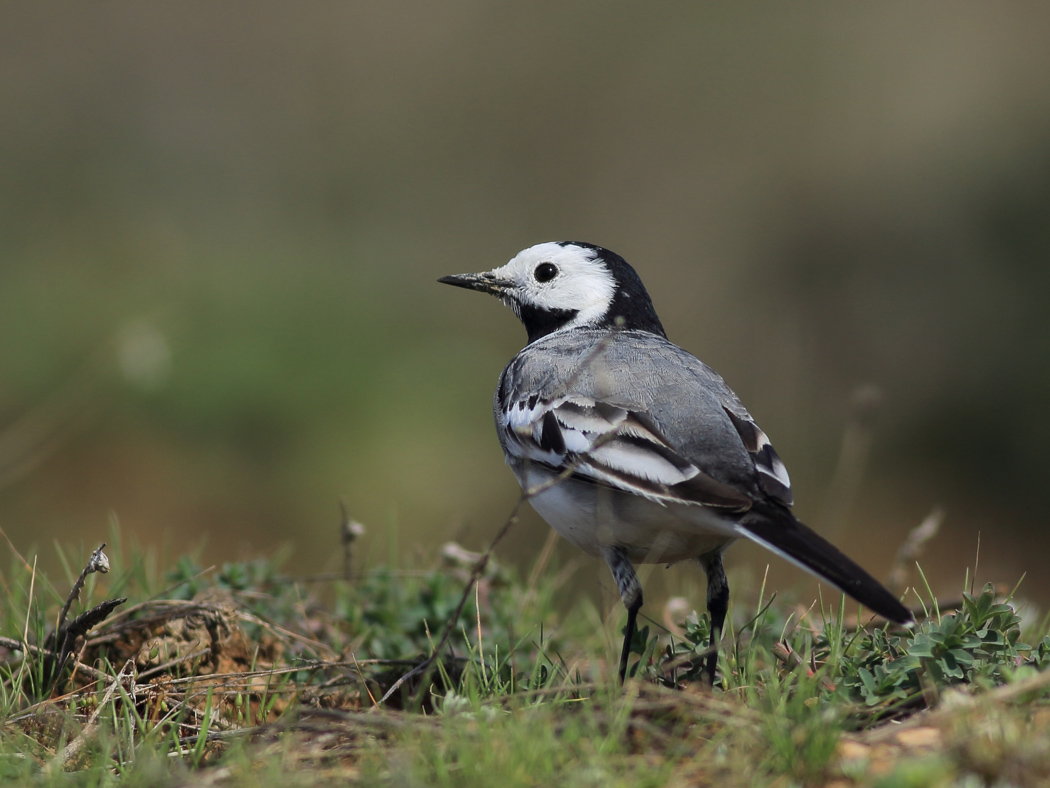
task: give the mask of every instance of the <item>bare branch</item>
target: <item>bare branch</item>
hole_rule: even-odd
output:
[[[72,603],[78,599],[86,579],[88,575],[97,572],[104,574],[110,572],[110,562],[103,550],[107,543],[102,543],[91,555],[88,562],[73,585],[60,613],[56,627],[56,633],[62,631],[67,616]]]

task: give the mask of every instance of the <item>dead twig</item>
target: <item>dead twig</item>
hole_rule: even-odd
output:
[[[507,519],[499,530],[487,549],[474,566],[456,608],[446,623],[441,637],[429,656],[395,682],[380,699],[379,705],[385,703],[409,680],[417,676],[422,676],[419,691],[412,704],[420,703],[420,694],[426,686],[430,674],[449,641],[475,585],[481,577],[495,549],[519,518],[521,509],[526,502],[561,483],[573,475],[581,464],[587,461],[588,454],[618,436],[618,427],[602,435],[593,442],[588,452],[581,452],[575,461],[558,474],[544,482],[534,486],[528,484],[528,467],[523,476],[524,488]],[[565,385],[570,388],[604,352],[623,323],[621,318],[616,329],[601,340],[569,378]]]
[[[785,641],[779,641],[773,645],[772,650],[775,657],[791,669],[803,668],[809,678],[815,676],[815,671],[813,667],[807,666],[802,658],[797,652],[793,650],[789,643]],[[821,676],[820,680],[825,689],[833,692],[836,688],[834,683],[826,676]]]
[[[838,460],[830,483],[824,510],[824,534],[829,537],[838,534],[846,524],[850,510],[859,492],[870,455],[874,436],[874,427],[884,398],[879,389],[869,384],[856,389],[851,399],[850,412],[843,435]]]
[[[888,587],[898,594],[903,592],[907,584],[909,568],[913,566],[921,554],[926,544],[935,537],[945,517],[945,511],[940,507],[935,507],[919,525],[912,529],[898,550],[887,583]]]
[[[352,579],[352,550],[354,542],[366,532],[362,524],[350,518],[346,502],[341,500],[340,505],[342,516],[340,534],[341,543],[343,548],[343,579],[349,583]]]
[[[407,681],[416,676],[423,675],[422,687],[426,685],[426,679],[451,637],[456,625],[476,582],[480,579],[495,549],[519,518],[522,506],[530,499],[546,491],[565,480],[575,472],[579,464],[587,459],[584,455],[558,475],[541,484],[526,488],[519,497],[509,516],[492,541],[473,568],[456,608],[446,623],[442,636],[430,655],[409,672],[400,677],[382,697],[379,702],[381,706]],[[611,431],[594,442],[592,449],[615,437],[617,431]]]
[[[87,563],[74,583],[61,610],[56,626],[56,632],[60,632],[64,625],[69,610],[73,602],[77,600],[88,575],[97,572],[104,574],[110,572],[110,562],[103,550],[107,543],[102,543],[91,555]]]
[[[409,680],[417,676],[423,675],[422,686],[426,685],[426,680],[440,655],[448,643],[462,612],[471,594],[474,585],[482,575],[488,562],[496,547],[513,525],[518,521],[521,508],[528,497],[524,492],[519,498],[511,513],[491,543],[488,549],[476,563],[466,584],[456,608],[446,623],[442,636],[430,655],[411,670],[400,677],[381,698],[378,705],[385,703]]]
[[[78,600],[88,575],[95,573],[108,573],[110,569],[110,562],[108,557],[103,551],[106,544],[102,543],[91,555],[87,563],[74,583],[58,616],[55,631],[47,644],[56,655],[53,661],[49,661],[47,673],[51,677],[51,681],[57,681],[78,640],[107,618],[114,609],[125,602],[127,598],[121,598],[106,600],[67,623],[67,616],[74,601]]]
[[[14,651],[18,651],[50,659],[57,659],[57,654],[50,648],[32,645],[12,638],[0,637],[0,647]],[[75,663],[77,670],[86,673],[96,680],[109,680],[110,675],[93,667],[80,662]],[[7,664],[14,660],[8,660],[3,664]]]

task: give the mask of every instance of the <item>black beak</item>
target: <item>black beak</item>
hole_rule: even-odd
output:
[[[502,296],[513,287],[512,283],[498,279],[491,273],[475,273],[451,275],[440,278],[438,282],[498,296]]]

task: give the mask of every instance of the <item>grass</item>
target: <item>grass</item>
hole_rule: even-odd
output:
[[[358,576],[282,577],[278,558],[204,568],[188,555],[165,567],[149,555],[124,550],[116,533],[108,573],[77,574],[89,557],[58,549],[65,577],[47,578],[15,550],[3,582],[0,652],[0,781],[30,785],[306,785],[329,784],[470,786],[855,785],[1039,785],[1050,779],[1050,648],[1046,621],[1026,624],[1012,594],[968,587],[954,603],[909,591],[908,601],[927,612],[912,630],[885,627],[858,616],[846,601],[803,608],[760,598],[753,610],[734,610],[722,647],[719,684],[713,691],[701,681],[708,631],[707,616],[690,614],[675,634],[643,626],[634,643],[633,680],[620,689],[594,611],[585,602],[561,616],[553,603],[559,589],[549,570],[524,582],[508,569],[455,549],[418,571],[376,566]],[[432,667],[396,684],[433,652],[460,605],[463,609]]]

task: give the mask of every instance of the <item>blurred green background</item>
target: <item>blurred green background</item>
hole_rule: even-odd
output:
[[[180,550],[207,538],[206,563],[294,546],[291,568],[311,572],[336,565],[339,500],[370,530],[363,562],[433,550],[449,538],[481,550],[505,517],[518,492],[497,445],[488,408],[497,374],[525,340],[521,326],[497,302],[435,284],[440,275],[493,268],[533,243],[562,238],[600,243],[624,255],[642,274],[672,339],[713,365],[740,394],[792,469],[798,514],[883,576],[903,536],[939,504],[946,511],[945,527],[922,560],[936,591],[956,594],[981,542],[978,578],[1012,583],[1028,570],[1027,595],[1050,601],[1045,505],[1050,382],[1050,5],[995,3],[723,5],[687,3],[115,3],[5,4],[0,23],[0,525],[20,551],[71,538],[91,547],[107,537],[112,516],[139,542]],[[499,553],[508,562],[530,562],[547,530],[531,512]],[[766,555],[737,547],[729,564],[760,578]],[[776,562],[771,576],[778,585],[804,584],[797,571]],[[609,584],[597,562],[590,562],[584,585]],[[682,582],[700,604],[698,571]]]

